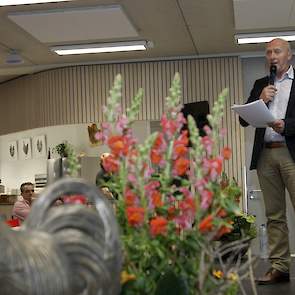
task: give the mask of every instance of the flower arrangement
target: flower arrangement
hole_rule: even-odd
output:
[[[132,133],[131,125],[137,117],[143,95],[142,89],[136,95],[126,115],[121,112],[121,76],[117,75],[104,111],[106,118],[96,135],[97,139],[110,148],[110,154],[103,164],[111,177],[106,185],[118,195],[116,213],[121,230],[124,256],[124,268],[122,272],[122,294],[216,294],[216,289],[221,294],[234,294],[238,291],[242,276],[238,271],[242,269],[238,261],[233,265],[222,262],[222,248],[217,247],[215,241],[232,230],[232,217],[241,212],[235,199],[240,193],[240,189],[234,181],[222,186],[223,161],[231,157],[231,148],[221,146],[225,131],[221,126],[224,101],[228,90],[223,91],[214,105],[211,115],[208,115],[209,126],[204,126],[205,136],[201,137],[192,117],[184,118],[181,112],[180,97],[181,93],[180,78],[177,73],[171,85],[170,94],[165,100],[166,110],[161,119],[162,132],[150,135],[143,144],[138,144]],[[232,246],[236,248],[243,247],[243,242]]]

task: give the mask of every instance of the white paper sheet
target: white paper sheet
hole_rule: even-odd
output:
[[[230,108],[233,110],[241,117],[252,126],[260,128],[267,127],[269,122],[270,123],[276,120],[267,107],[263,101],[263,100],[259,99],[251,103],[240,105],[234,105]]]

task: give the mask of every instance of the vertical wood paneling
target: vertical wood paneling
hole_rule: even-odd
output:
[[[64,112],[64,113],[66,124],[70,124],[71,120],[71,91],[70,84],[69,82],[67,83],[66,84],[64,88],[65,90],[65,102],[66,108]],[[65,70],[65,80],[68,81],[71,79],[71,69],[67,70]]]
[[[51,74],[51,86],[52,92],[51,96],[52,104],[54,111],[51,118],[51,125],[55,123],[55,122],[59,122],[60,123],[58,115],[59,110],[59,106],[58,104],[59,100],[58,97],[59,81],[58,76],[59,70],[54,70]]]
[[[242,168],[244,161],[244,133],[230,107],[234,103],[242,103],[242,74],[241,63],[238,57],[221,57],[223,58],[193,59],[170,61],[161,61],[123,64],[76,66],[48,71],[20,78],[0,85],[0,107],[2,111],[0,119],[0,135],[27,129],[55,125],[104,121],[102,107],[106,102],[113,81],[116,74],[121,73],[123,78],[122,99],[122,106],[123,110],[130,106],[131,99],[137,92],[139,88],[144,88],[144,97],[139,116],[139,120],[159,120],[164,110],[164,100],[168,93],[172,79],[176,71],[180,73],[183,87],[182,91],[183,103],[205,100],[209,100],[211,110],[215,100],[223,88],[228,87],[229,91],[223,118],[223,125],[227,127],[228,131],[224,139],[224,144],[233,148],[233,158],[226,163],[225,169],[229,175],[235,177],[240,184],[242,183]]]
[[[81,69],[80,67],[81,73],[81,81],[80,98],[81,107],[80,111],[82,108],[81,117],[81,123],[87,122],[86,121],[86,111],[87,113],[86,106],[86,101],[85,103],[86,97],[86,67],[82,67]]]

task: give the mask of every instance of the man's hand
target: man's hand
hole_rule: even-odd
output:
[[[280,118],[280,120],[276,120],[273,122],[269,124],[269,127],[273,128],[274,131],[280,134],[283,133],[285,127],[285,123],[283,119],[282,121]]]
[[[277,90],[274,85],[269,85],[265,87],[264,87],[261,93],[259,98],[263,100],[266,103],[270,101],[272,101],[272,100],[274,97],[277,91]]]

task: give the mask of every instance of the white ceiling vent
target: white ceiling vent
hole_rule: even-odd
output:
[[[11,50],[7,57],[6,58],[5,63],[7,64],[16,65],[24,63],[24,61],[22,57],[20,56],[16,50]]]

